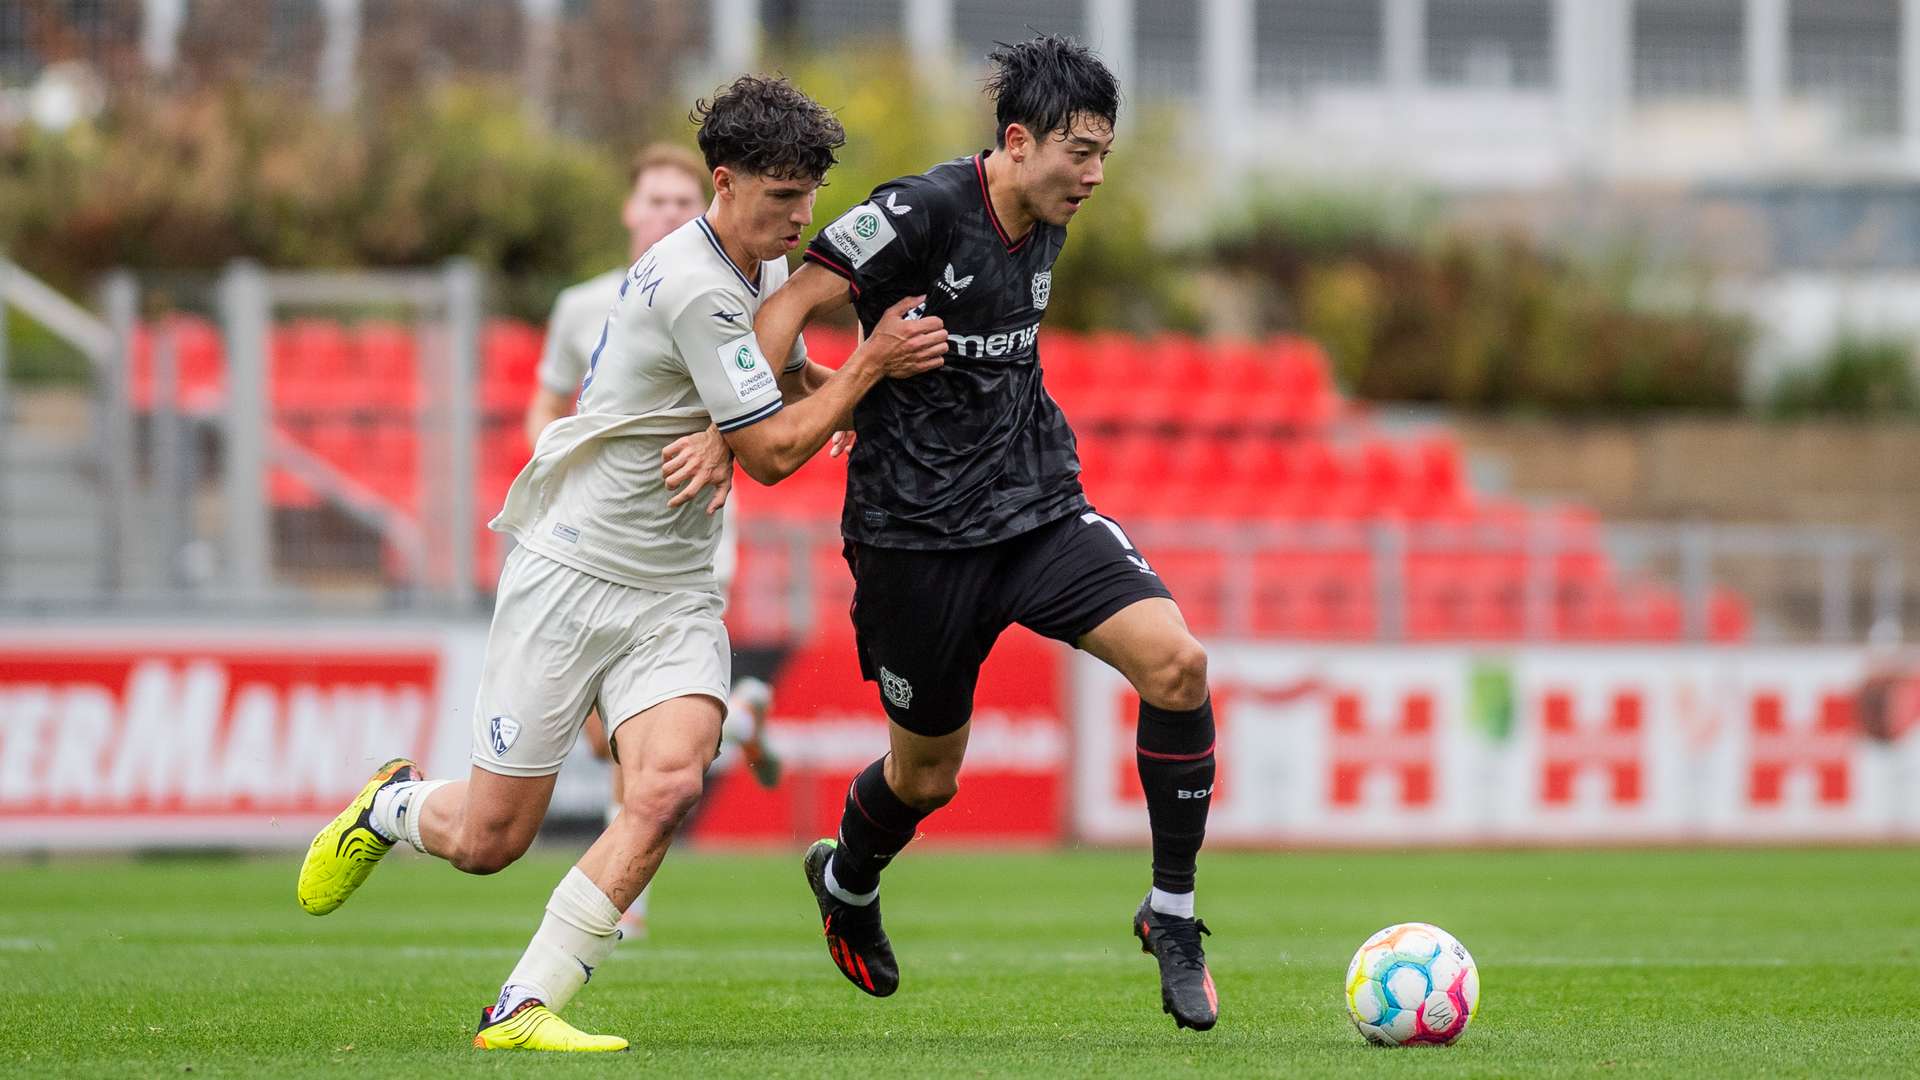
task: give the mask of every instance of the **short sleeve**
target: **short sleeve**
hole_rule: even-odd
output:
[[[572,394],[579,391],[587,369],[587,357],[581,354],[578,339],[578,303],[570,289],[562,292],[556,300],[547,324],[542,353],[537,370],[537,377],[541,386],[557,394]]]
[[[882,184],[869,198],[823,228],[808,246],[804,259],[823,266],[847,280],[856,296],[870,292],[910,292],[928,279],[923,269],[929,254],[934,219],[940,210],[933,204],[937,194],[931,185],[910,183],[924,178],[914,177]]]
[[[765,357],[751,328],[741,326],[736,316],[743,306],[740,298],[722,290],[710,290],[697,295],[683,307],[672,323],[672,332],[676,348],[705,408],[721,432],[735,431],[772,416],[782,408],[783,400],[774,368]]]

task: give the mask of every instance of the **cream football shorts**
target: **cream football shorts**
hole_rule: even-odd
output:
[[[521,548],[512,551],[501,576],[474,712],[474,764],[504,775],[539,776],[557,772],[574,744],[590,709],[597,706],[611,736],[621,721],[672,698],[703,694],[727,705],[731,657],[720,595],[706,590],[654,591],[610,582]]]

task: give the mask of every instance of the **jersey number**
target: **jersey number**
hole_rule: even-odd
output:
[[[1155,573],[1144,558],[1140,556],[1122,529],[1117,523],[1094,512],[1089,511],[1081,516],[1082,523],[1103,525],[1114,537],[1126,553],[1126,557],[1140,572],[1150,574]]]

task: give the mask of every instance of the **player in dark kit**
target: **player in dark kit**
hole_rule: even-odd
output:
[[[1042,384],[1036,340],[1068,222],[1100,183],[1118,112],[1117,82],[1093,52],[1063,37],[1040,37],[991,53],[998,129],[994,148],[883,185],[813,239],[801,268],[759,311],[755,328],[766,355],[785,356],[806,322],[851,302],[866,330],[901,298],[925,295],[924,314],[942,318],[950,338],[944,365],[922,375],[880,383],[852,412],[853,446],[842,526],[856,587],[852,614],[863,675],[881,686],[892,751],[859,774],[849,788],[838,839],[817,842],[804,860],[835,964],[862,990],[877,997],[894,993],[900,977],[877,904],[879,875],[928,815],[955,796],[979,669],[1000,632],[1015,623],[1086,650],[1124,674],[1139,692],[1138,761],[1153,837],[1152,889],[1133,917],[1132,931],[1159,963],[1164,1007],[1181,1027],[1212,1028],[1219,1008],[1193,909],[1195,870],[1214,783],[1214,731],[1204,653],[1160,579],[1120,526],[1092,508],[1082,490],[1074,434]]]

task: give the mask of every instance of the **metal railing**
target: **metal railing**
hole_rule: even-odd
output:
[[[1391,642],[1452,640],[1857,642],[1901,640],[1907,602],[1901,554],[1891,538],[1869,529],[1731,526],[1697,523],[1567,529],[1542,514],[1523,527],[1426,525],[1394,520],[1366,523],[1126,522],[1126,532],[1169,583],[1191,619],[1213,635],[1231,638],[1291,636]],[[802,637],[828,620],[843,620],[850,583],[821,580],[822,554],[839,550],[838,526],[749,519],[741,528],[742,566],[759,566],[735,582],[730,616],[740,639]],[[1520,565],[1519,572],[1499,579],[1505,617],[1477,625],[1471,620],[1424,626],[1415,616],[1436,575],[1412,570],[1421,559],[1449,555]],[[1339,555],[1360,563],[1361,575],[1321,579],[1351,593],[1343,602],[1355,606],[1332,624],[1310,628],[1270,611],[1275,578],[1291,558]],[[1609,570],[1594,579],[1566,572],[1563,559],[1602,555]],[[1569,620],[1568,607],[1603,605],[1619,617],[1594,623]],[[1197,572],[1183,555],[1215,555]],[[1747,564],[1763,560],[1765,574]]]
[[[141,283],[129,273],[109,274],[100,293],[106,319],[96,318],[13,264],[0,260],[0,319],[9,306],[51,330],[87,356],[91,370],[87,471],[99,481],[94,492],[106,549],[93,590],[57,596],[37,592],[0,573],[0,604],[19,604],[26,593],[36,608],[158,607],[299,608],[325,599],[289,580],[287,568],[299,569],[302,539],[297,530],[277,529],[271,486],[281,472],[312,493],[318,504],[369,532],[401,562],[398,584],[375,586],[379,604],[464,612],[480,610],[476,565],[474,484],[450,479],[475,476],[482,279],[472,263],[455,260],[437,272],[273,273],[240,261],[211,283],[197,282],[220,329],[224,399],[215,413],[185,408],[178,325],[162,317],[145,321]],[[420,435],[416,506],[400,506],[347,469],[302,444],[277,424],[271,332],[277,313],[287,310],[407,312],[412,318],[418,385],[400,397],[420,403],[408,420]],[[136,349],[145,348],[144,402],[135,401]],[[6,569],[5,515],[0,512],[0,570]],[[7,434],[6,398],[0,395],[0,438]]]
[[[88,357],[94,376],[83,447],[92,491],[69,493],[97,510],[97,527],[107,538],[87,589],[56,596],[24,590],[6,542],[10,515],[0,506],[0,608],[271,611],[403,610],[459,614],[484,612],[494,567],[477,542],[492,505],[482,505],[482,458],[498,461],[505,427],[518,432],[518,412],[483,418],[482,276],[468,263],[415,272],[272,274],[245,262],[198,286],[203,309],[217,318],[226,390],[218,409],[185,405],[181,324],[142,309],[193,291],[171,281],[164,288],[118,273],[102,289],[102,321],[11,264],[0,261],[0,320],[10,308],[48,326]],[[1217,634],[1280,637],[1299,628],[1274,610],[1277,594],[1322,588],[1346,613],[1319,634],[1393,642],[1484,635],[1515,640],[1606,639],[1610,624],[1621,639],[1720,641],[1733,632],[1759,640],[1850,641],[1899,631],[1908,599],[1900,553],[1887,535],[1858,529],[1687,524],[1606,526],[1545,511],[1465,524],[1399,521],[1125,521],[1135,541]],[[413,387],[385,386],[396,404],[344,398],[344,410],[383,409],[379,424],[404,427],[415,457],[381,461],[381,443],[350,427],[328,453],[284,424],[301,400],[274,388],[286,358],[274,355],[281,316],[321,313],[335,332],[366,314],[409,316]],[[834,557],[840,538],[832,521],[794,521],[750,512],[743,521],[744,569],[733,602],[743,640],[799,635],[841,614],[850,585]],[[330,529],[360,537],[339,557],[319,547]],[[1448,581],[1449,558],[1480,574],[1472,583]],[[136,401],[136,350],[145,348],[145,375]],[[1447,605],[1479,605],[1476,618],[1456,618]],[[414,470],[409,483],[387,484],[394,468]],[[1294,563],[1289,557],[1334,559],[1338,565]],[[1728,604],[1739,606],[1737,627],[1724,622]],[[302,490],[297,506],[276,485]]]

